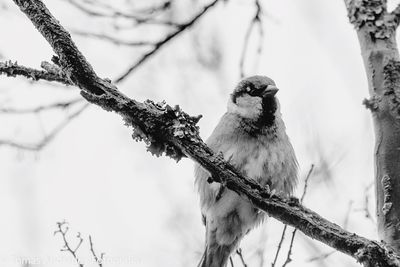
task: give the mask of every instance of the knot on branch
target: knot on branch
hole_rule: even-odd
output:
[[[394,34],[397,24],[394,16],[386,12],[386,1],[380,0],[353,0],[348,3],[348,16],[350,21],[354,26],[358,30],[364,28],[369,32],[373,40],[380,39],[386,39],[390,37]]]
[[[390,107],[392,111],[394,111],[397,116],[400,115],[400,61],[390,60],[384,67],[383,71],[384,77],[384,95],[389,97],[390,101]]]
[[[377,111],[379,108],[379,104],[381,100],[381,97],[377,96],[378,95],[374,95],[369,99],[364,99],[362,103],[365,107],[373,112]]]

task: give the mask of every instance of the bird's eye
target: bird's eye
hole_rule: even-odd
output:
[[[249,85],[248,87],[247,85],[246,90],[248,92],[250,92],[252,90]]]

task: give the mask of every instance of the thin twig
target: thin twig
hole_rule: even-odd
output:
[[[303,193],[300,199],[300,203],[303,203],[305,196],[307,192],[308,186],[308,182],[314,169],[314,164],[312,164],[308,173],[306,177],[304,186],[303,191]]]
[[[256,12],[250,23],[245,35],[244,42],[240,59],[239,68],[240,66],[240,76],[242,79],[245,75],[244,70],[244,63],[246,56],[248,48],[248,44],[254,27],[258,24],[259,34],[259,42],[257,52],[259,56],[262,52],[264,34],[264,30],[262,24],[261,17],[263,10],[262,12],[262,7],[259,1],[260,0],[255,0]]]
[[[374,183],[372,182],[364,188],[364,199],[363,206],[364,207],[355,209],[354,211],[359,212],[361,212],[360,211],[364,213],[365,217],[366,218],[371,221],[374,225],[376,224],[374,219],[369,209],[369,198],[370,200],[369,190],[373,187]]]
[[[136,46],[134,47],[141,46],[152,46],[156,43],[155,42],[147,41],[128,41],[119,39],[115,37],[104,34],[87,32],[76,30],[72,30],[71,33],[77,35],[84,37],[93,38],[112,43],[116,45],[131,46]]]
[[[0,140],[0,146],[7,146],[25,150],[35,151],[39,151],[55,138],[56,135],[78,116],[86,109],[91,105],[87,102],[86,104],[76,111],[68,116],[57,126],[47,135],[41,140],[38,142],[33,144],[29,144],[19,143],[14,141],[8,140]]]
[[[153,18],[153,16],[144,17],[140,15],[136,14],[128,14],[116,9],[110,5],[104,6],[105,12],[100,12],[96,11],[92,8],[86,7],[85,5],[81,4],[74,0],[65,0],[73,6],[79,10],[87,15],[94,17],[103,18],[121,18],[131,20],[135,22],[140,25],[145,23],[148,24],[164,25],[178,27],[180,26],[180,24],[169,21],[162,20]]]
[[[336,250],[332,250],[332,251],[325,253],[322,254],[318,256],[314,257],[311,258],[307,260],[307,262],[311,262],[324,260],[331,256],[332,255],[336,252]]]
[[[89,235],[90,250],[94,258],[94,259],[98,265],[100,267],[101,267],[104,265],[102,264],[104,259],[103,260],[104,253],[101,253],[100,258],[99,258],[95,252],[92,240],[92,237]]]
[[[170,8],[172,3],[172,1],[170,0],[168,0],[164,2],[154,6],[145,8],[139,10],[135,10],[135,13],[142,14],[153,14],[157,13],[162,12]]]
[[[32,79],[36,81],[41,79],[52,82],[55,81],[63,84],[64,85],[73,85],[72,81],[66,76],[58,66],[47,62],[42,62],[41,67],[45,70],[37,70],[20,65],[16,62],[6,61],[8,62],[0,62],[0,74],[4,74],[11,77],[22,76]],[[80,109],[67,117],[56,127],[47,135],[38,142],[33,144],[27,144],[16,142],[12,140],[0,140],[0,146],[8,146],[25,150],[38,151],[42,149],[55,138],[55,136],[71,122],[75,118],[85,110],[89,105],[88,103]],[[35,114],[48,110],[55,109],[67,109],[78,103],[83,102],[82,98],[69,101],[56,103],[30,108],[17,109],[15,108],[0,108],[0,113],[17,115],[30,113]]]
[[[168,43],[187,29],[193,25],[205,14],[215,5],[221,0],[213,0],[210,4],[206,5],[202,10],[191,19],[187,22],[178,27],[178,29],[165,37],[164,39],[154,44],[154,48],[145,54],[130,67],[121,75],[115,79],[115,82],[118,83],[125,79],[125,78],[135,70],[142,64],[150,58],[161,49],[164,45]]]
[[[292,253],[293,243],[294,245],[294,240],[297,229],[294,229],[292,233],[291,239],[290,242],[289,251],[288,249],[287,257],[283,265],[281,266],[284,267],[292,261],[291,257]]]
[[[0,113],[15,114],[21,115],[20,114],[38,113],[49,110],[56,109],[65,109],[69,108],[75,104],[83,102],[85,100],[82,98],[79,98],[68,101],[53,103],[51,104],[39,106],[31,108],[15,109],[17,108],[0,108]]]
[[[287,228],[287,225],[284,225],[284,226],[280,240],[278,244],[277,250],[275,255],[274,260],[271,265],[271,267],[275,267],[279,254],[281,250],[282,244],[284,240]]]
[[[243,266],[243,267],[247,267],[247,263],[246,265],[242,252],[242,249],[240,248],[236,250],[236,252],[238,255],[240,259]]]
[[[77,255],[77,252],[81,245],[83,241],[83,239],[80,234],[79,231],[77,235],[78,241],[78,243],[75,248],[76,249],[72,249],[70,244],[67,239],[67,234],[69,230],[69,227],[67,222],[63,221],[64,222],[58,222],[57,225],[57,230],[53,233],[56,234],[61,234],[63,241],[63,247],[60,251],[68,252],[72,255],[79,267],[83,267],[84,266]]]
[[[292,261],[291,257],[292,253],[293,246],[294,242],[295,234],[296,236],[297,229],[295,228],[292,233],[290,244],[286,259],[282,267],[284,267]],[[305,180],[303,191],[302,195],[300,199],[300,203],[302,204],[304,200],[306,193],[307,193],[308,185],[309,180],[314,169],[314,164],[312,164],[308,173]]]
[[[38,70],[19,65],[17,62],[13,63],[10,60],[5,62],[0,62],[0,74],[4,74],[10,77],[15,77],[18,75],[31,79],[35,81],[44,80],[53,82],[53,81],[61,83],[67,85],[73,85],[72,81],[70,81],[64,74],[64,76],[54,73],[49,72],[42,70]]]

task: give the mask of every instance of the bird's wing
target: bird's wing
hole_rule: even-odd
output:
[[[198,164],[196,164],[195,169],[195,183],[199,192],[200,198],[200,203],[203,216],[206,210],[210,207],[220,198],[225,191],[224,187],[219,184],[215,182],[209,183],[208,181],[211,176],[210,173],[203,168]],[[232,132],[233,125],[231,124],[232,120],[229,114],[225,114],[221,119],[211,135],[208,139],[206,143],[215,153],[221,153],[225,156],[225,160],[229,160],[229,150],[232,145],[230,141],[232,137]]]

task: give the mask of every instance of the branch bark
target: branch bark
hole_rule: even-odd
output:
[[[396,38],[396,30],[399,23],[400,5],[391,14],[387,10],[387,3],[383,0],[357,0],[346,3],[349,19],[356,29],[366,73],[367,74],[370,97],[365,103],[372,113],[376,139],[375,150],[375,184],[376,190],[378,229],[379,237],[394,248],[399,255],[400,253],[400,150],[400,61]]]
[[[389,249],[383,245],[346,231],[335,224],[328,221],[312,211],[301,205],[297,199],[285,200],[278,196],[270,194],[270,191],[241,174],[228,163],[219,155],[214,154],[204,143],[199,136],[198,128],[196,124],[200,117],[192,117],[181,110],[179,106],[173,107],[165,104],[157,104],[148,100],[143,103],[130,99],[118,91],[116,87],[106,80],[99,78],[72,41],[68,33],[50,13],[40,0],[13,0],[28,17],[53,48],[54,52],[58,55],[60,64],[64,72],[81,90],[81,94],[90,102],[100,106],[106,110],[116,112],[124,118],[127,125],[133,127],[133,139],[145,141],[148,145],[148,150],[157,155],[165,154],[177,160],[186,155],[200,164],[211,173],[214,182],[222,183],[229,189],[247,198],[257,207],[282,222],[298,229],[307,235],[351,256],[366,266],[400,266],[399,258]]]
[[[67,85],[74,85],[66,76],[61,73],[54,72],[42,70],[38,70],[19,65],[18,66],[17,62],[13,63],[10,61],[5,62],[0,62],[0,74],[4,74],[8,76],[13,77],[18,76],[16,75],[24,76],[35,81],[42,80],[53,82],[58,82]],[[48,64],[42,64],[44,66]]]

